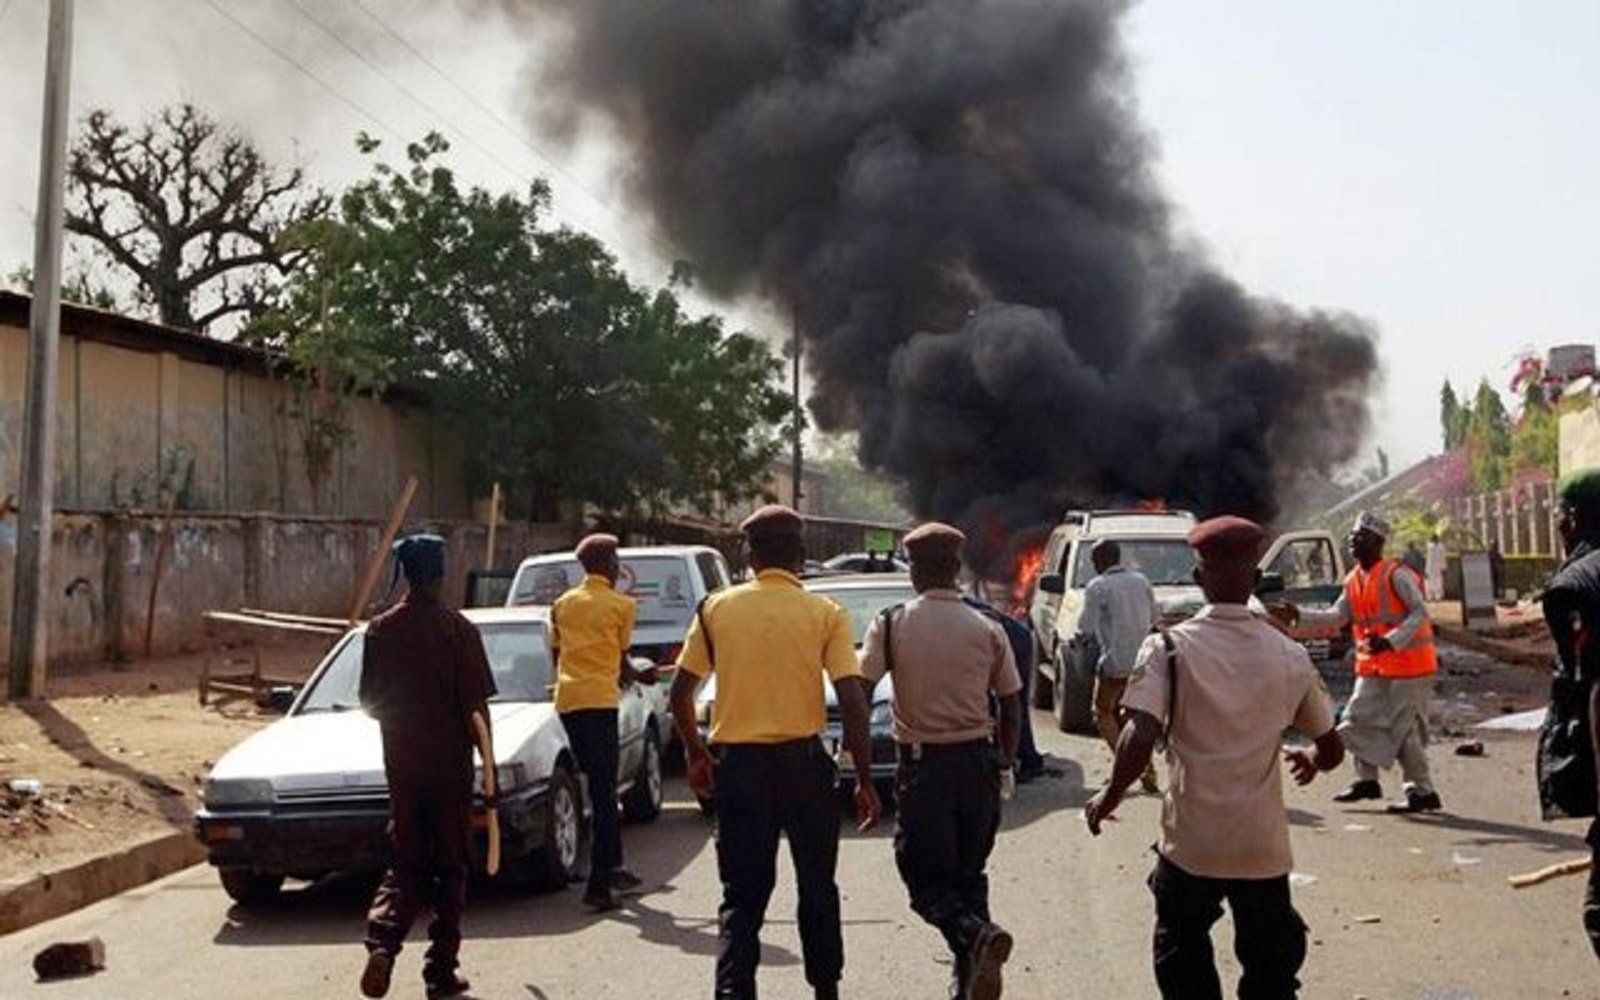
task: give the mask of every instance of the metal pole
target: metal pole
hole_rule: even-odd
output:
[[[792,314],[791,352],[792,358],[792,418],[793,422],[792,441],[792,475],[791,506],[797,511],[801,510],[803,463],[802,445],[803,413],[800,391],[801,365],[801,342],[798,314],[796,309]]]
[[[55,407],[60,319],[60,270],[69,95],[73,0],[51,0],[43,107],[30,326],[30,342],[25,402],[19,517],[14,582],[8,691],[11,698],[41,697],[45,694],[47,646],[44,600],[48,589],[55,463]]]

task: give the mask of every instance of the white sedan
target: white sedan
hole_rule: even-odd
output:
[[[382,869],[388,859],[388,796],[378,724],[359,708],[358,691],[365,627],[358,626],[341,638],[321,662],[283,719],[254,734],[220,758],[205,782],[195,829],[230,896],[241,903],[264,902],[276,894],[286,877],[310,880],[335,872]],[[513,883],[552,888],[565,886],[577,873],[589,809],[565,732],[551,702],[552,666],[546,608],[471,609],[464,613],[480,630],[499,694],[490,701],[502,836],[502,876]],[[662,805],[660,704],[664,691],[632,684],[622,695],[619,714],[619,793],[626,818],[642,821],[656,818]]]

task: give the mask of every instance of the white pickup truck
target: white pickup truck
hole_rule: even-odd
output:
[[[1174,623],[1188,617],[1203,605],[1204,598],[1192,577],[1194,558],[1186,538],[1196,519],[1187,511],[1106,510],[1069,512],[1048,538],[1028,612],[1039,650],[1034,706],[1053,709],[1062,731],[1093,732],[1092,665],[1085,663],[1076,639],[1085,586],[1095,575],[1089,551],[1098,540],[1115,540],[1121,549],[1123,565],[1142,572],[1152,584],[1164,621]],[[1271,598],[1310,607],[1327,606],[1336,600],[1347,568],[1343,548],[1327,530],[1298,530],[1276,536],[1260,563]],[[1291,632],[1319,663],[1341,662],[1349,641],[1336,630],[1295,629]]]

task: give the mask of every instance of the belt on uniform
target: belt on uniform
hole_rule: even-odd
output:
[[[814,736],[801,739],[761,743],[724,743],[717,746],[718,759],[743,756],[828,756],[820,737]]]
[[[993,746],[992,740],[986,738],[946,743],[920,742],[896,742],[898,756],[901,761],[914,761],[927,757],[970,752],[974,750],[987,750]]]

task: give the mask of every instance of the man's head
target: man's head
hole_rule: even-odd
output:
[[[798,572],[804,565],[803,518],[791,508],[780,504],[769,504],[754,512],[741,523],[740,528],[745,536],[752,566],[757,571],[771,568]]]
[[[1584,540],[1600,541],[1600,466],[1573,471],[1561,478],[1557,486],[1557,528],[1562,538],[1565,549],[1569,552]]]
[[[1095,543],[1091,549],[1091,561],[1097,573],[1102,574],[1119,563],[1121,557],[1120,546],[1115,540],[1105,539]]]
[[[1358,515],[1348,540],[1353,557],[1364,567],[1368,568],[1382,559],[1384,547],[1391,530],[1387,521],[1372,511],[1363,511]]]
[[[592,533],[581,539],[576,548],[575,554],[586,573],[602,576],[615,585],[620,570],[620,566],[617,553],[619,541],[614,535],[603,533]]]
[[[952,589],[956,587],[961,565],[961,549],[966,537],[956,528],[940,522],[928,522],[919,526],[906,535],[903,543],[909,557],[913,587],[919,593],[932,589]]]
[[[1235,516],[1219,516],[1202,522],[1189,531],[1188,541],[1196,554],[1195,578],[1209,603],[1246,604],[1256,588],[1260,573],[1257,565],[1267,540],[1266,532],[1257,523]]]
[[[445,540],[439,536],[431,534],[414,534],[398,540],[392,548],[395,559],[411,590],[418,593],[437,592],[444,575]]]

